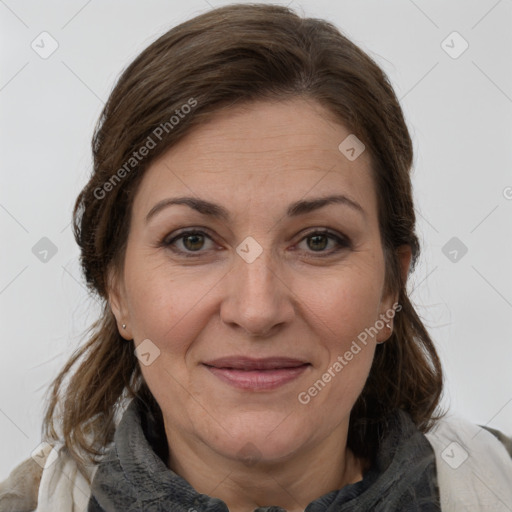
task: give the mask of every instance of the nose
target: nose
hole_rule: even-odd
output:
[[[232,327],[239,327],[252,337],[267,337],[276,331],[276,329],[290,323],[295,315],[295,302],[291,286],[286,277],[286,272],[273,261],[269,251],[263,251],[261,255],[250,263],[246,261],[237,254],[235,254],[233,266],[225,278],[223,299],[220,312],[222,321]]]

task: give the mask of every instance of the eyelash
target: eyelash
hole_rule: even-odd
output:
[[[320,254],[325,251],[310,251],[317,257],[327,257],[335,254],[344,249],[348,249],[352,247],[351,242],[347,237],[338,235],[326,229],[320,230],[309,231],[299,242],[299,243],[314,236],[324,235],[338,244],[338,248],[331,251],[326,254]],[[171,247],[176,241],[180,240],[193,235],[201,235],[213,241],[211,237],[206,232],[195,229],[188,229],[190,230],[180,232],[169,241],[169,237],[164,238],[160,245],[169,248],[174,252],[188,258],[196,258],[205,251],[200,250],[196,251],[184,251]]]

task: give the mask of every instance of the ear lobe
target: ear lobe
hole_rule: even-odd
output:
[[[401,275],[403,283],[407,282],[408,275],[412,258],[412,248],[408,245],[402,245],[396,249],[399,260]],[[392,318],[387,317],[386,322],[390,325],[390,329],[386,326],[377,333],[377,342],[381,343],[389,339],[393,331],[393,323],[394,313]],[[398,292],[392,296],[386,297],[387,299],[382,301],[382,305],[385,309],[381,313],[381,318],[387,314],[391,309],[396,310],[393,306],[399,301]]]
[[[129,316],[124,297],[124,287],[122,281],[118,276],[116,272],[109,270],[107,279],[108,287],[108,301],[113,314],[116,320],[118,330],[121,336],[127,340],[133,339],[129,322]],[[124,324],[126,327],[122,328]]]

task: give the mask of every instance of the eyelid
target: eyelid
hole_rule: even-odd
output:
[[[308,254],[316,254],[316,257],[326,257],[337,254],[339,252],[344,249],[352,249],[353,245],[351,239],[345,235],[332,230],[328,228],[312,228],[312,229],[303,233],[298,243],[302,242],[309,237],[315,235],[325,235],[332,240],[333,240],[339,245],[336,249],[329,251],[322,251],[315,253],[315,251],[308,251]]]
[[[188,227],[179,229],[167,235],[163,238],[162,243],[169,244],[175,240],[185,235],[192,234],[204,234],[213,239],[213,237],[209,229],[205,227],[198,226],[196,227]]]
[[[187,235],[202,235],[210,239],[214,244],[215,242],[214,237],[210,233],[209,228],[199,227],[191,227],[189,228],[183,228],[172,232],[171,234],[164,237],[160,244],[166,247],[170,246],[175,242],[183,238]],[[193,254],[194,251],[189,251],[189,254]],[[197,251],[198,254],[205,251]],[[184,252],[182,251],[175,251],[178,252]]]
[[[309,237],[315,235],[326,235],[329,239],[333,240],[337,243],[338,247],[330,251],[302,251],[308,253],[308,255],[315,255],[315,257],[327,257],[336,254],[342,250],[347,249],[351,249],[353,246],[351,239],[345,235],[327,228],[312,227],[300,235],[301,237],[295,245],[297,245]],[[160,245],[169,248],[177,241],[189,235],[201,235],[210,240],[215,244],[216,243],[208,228],[202,227],[188,227],[177,230],[163,238]],[[187,257],[196,257],[208,251],[184,251],[175,248],[170,249],[177,254]]]

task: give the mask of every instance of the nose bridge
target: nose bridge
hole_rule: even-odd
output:
[[[237,249],[232,268],[221,311],[221,315],[224,322],[238,325],[251,334],[257,334],[261,335],[268,332],[276,325],[289,321],[293,313],[293,309],[286,286],[283,282],[283,277],[279,276],[279,267],[270,249],[265,249],[254,240],[244,240]]]
[[[237,276],[237,280],[241,282],[241,289],[245,296],[253,298],[261,297],[267,299],[270,297],[274,299],[275,291],[275,264],[270,249],[261,250],[258,255],[250,254],[258,249],[251,247],[250,242],[246,242],[238,248],[238,260],[235,264],[233,272]],[[243,251],[247,251],[245,255],[239,256]]]

